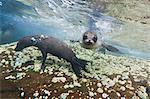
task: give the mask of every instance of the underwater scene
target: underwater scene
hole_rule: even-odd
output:
[[[0,99],[150,99],[150,0],[0,0]]]

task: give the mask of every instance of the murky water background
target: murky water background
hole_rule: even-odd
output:
[[[134,98],[148,99],[150,96],[150,24],[150,20],[148,21],[150,14],[148,13],[150,9],[148,0],[144,0],[140,1],[136,0],[86,0],[0,0],[0,98],[12,99],[23,98],[63,98],[61,99],[70,98],[91,98],[130,99]],[[17,41],[23,37],[29,35],[34,35],[37,34],[44,34],[55,37],[64,41],[71,47],[77,57],[89,61],[86,66],[87,72],[81,71],[84,77],[78,79],[73,71],[72,72],[71,64],[62,59],[59,59],[52,55],[48,55],[47,60],[45,63],[46,69],[43,74],[40,72],[41,60],[41,52],[35,47],[30,47],[25,49],[21,52],[14,51]],[[93,31],[98,34],[99,42],[101,41],[119,49],[122,53],[112,53],[108,51],[108,53],[104,54],[95,50],[89,50],[84,48],[77,42],[68,42],[68,40],[81,40],[82,34],[86,31]],[[124,56],[130,56],[128,57],[118,57],[118,54]],[[110,6],[107,5],[111,2]],[[128,58],[133,56],[134,58]],[[141,58],[139,59],[135,58],[136,57]],[[143,58],[148,60],[142,60]]]
[[[9,43],[16,41],[21,38],[28,35],[41,34],[46,34],[52,36],[53,36],[62,40],[80,40],[82,36],[83,33],[88,30],[93,31],[94,31],[98,34],[99,38],[102,38],[104,42],[105,42],[114,46],[121,50],[124,54],[125,55],[134,56],[142,58],[150,59],[150,43],[148,43],[150,40],[150,28],[149,26],[137,25],[129,23],[121,22],[121,21],[114,18],[101,13],[104,10],[99,8],[100,9],[93,8],[92,4],[84,0],[1,0],[1,7],[2,9],[0,13],[1,24],[0,25],[1,29],[0,34],[0,44]]]

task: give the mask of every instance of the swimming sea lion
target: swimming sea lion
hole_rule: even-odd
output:
[[[45,66],[45,62],[47,57],[47,53],[49,53],[53,55],[58,57],[59,59],[62,58],[71,63],[72,67],[73,70],[78,77],[82,76],[80,75],[81,73],[81,69],[85,70],[86,72],[85,65],[86,65],[88,61],[80,59],[76,57],[74,52],[68,47],[68,45],[61,41],[55,38],[42,35],[36,35],[34,36],[29,36],[25,37],[18,41],[17,46],[16,45],[15,51],[20,51],[27,47],[33,46],[38,47],[38,48],[41,52],[43,57],[41,68],[41,70],[43,70],[44,72]]]
[[[84,33],[82,39],[82,44],[81,42],[82,46],[83,47],[89,49],[98,49],[98,50],[103,52],[104,54],[106,50],[113,52],[121,52],[116,48],[103,42],[101,41],[103,40],[99,40],[99,42],[96,41],[98,41],[98,37],[96,33],[94,32],[92,32],[88,31]]]

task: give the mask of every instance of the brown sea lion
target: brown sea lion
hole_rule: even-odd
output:
[[[98,49],[98,50],[103,52],[104,54],[106,50],[113,52],[118,52],[120,51],[116,48],[103,42],[99,40],[99,43],[98,41],[98,37],[96,33],[94,32],[92,32],[88,31],[84,33],[82,39],[82,44],[81,42],[82,47],[89,49]]]
[[[62,58],[71,63],[72,67],[73,70],[78,77],[82,76],[80,75],[81,73],[81,69],[85,70],[86,71],[85,67],[88,61],[80,59],[76,57],[74,52],[68,47],[68,45],[61,41],[55,38],[42,35],[36,35],[34,36],[29,36],[25,37],[18,41],[17,46],[16,45],[15,51],[20,51],[27,47],[33,46],[38,47],[38,48],[41,52],[43,57],[41,68],[41,70],[43,70],[44,72],[45,66],[45,62],[47,57],[47,53],[49,53],[53,55],[58,57],[59,59]]]

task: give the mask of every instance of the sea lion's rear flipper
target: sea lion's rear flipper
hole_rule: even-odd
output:
[[[122,53],[119,51],[120,50],[115,47],[107,44],[103,44],[101,45],[109,51],[117,53]]]
[[[72,66],[72,68],[75,73],[77,77],[81,77],[81,67],[77,66],[79,64],[73,63]]]
[[[90,62],[85,60],[84,60],[76,58],[75,58],[73,62],[72,63],[72,68],[75,73],[78,77],[81,77],[81,69],[85,71],[86,72],[87,72],[86,68],[87,62]]]
[[[45,62],[47,57],[47,53],[43,51],[41,51],[42,53],[42,57],[43,55],[42,60],[41,70],[44,72],[46,65],[45,67]]]

